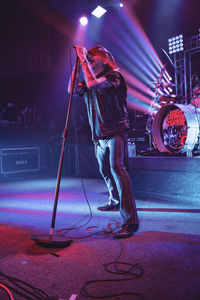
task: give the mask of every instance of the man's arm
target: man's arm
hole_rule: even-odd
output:
[[[96,78],[95,74],[93,72],[87,59],[87,49],[84,47],[80,46],[76,46],[76,52],[80,60],[80,63],[82,68],[85,81],[88,88],[94,88],[99,87],[103,88],[110,87],[112,86],[110,82],[104,77]]]
[[[104,77],[96,78],[96,77],[93,72],[89,64],[89,62],[85,61],[81,64],[82,66],[82,68],[83,72],[87,87],[90,88],[98,88],[96,87],[103,88],[110,87],[113,85]]]

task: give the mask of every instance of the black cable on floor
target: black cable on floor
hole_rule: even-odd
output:
[[[83,296],[88,297],[92,299],[105,299],[112,298],[116,299],[117,297],[132,296],[136,297],[141,300],[145,300],[145,298],[143,294],[138,292],[131,292],[113,293],[105,295],[95,295],[88,291],[88,289],[90,286],[94,287],[95,285],[111,283],[116,283],[117,286],[119,286],[120,282],[125,282],[138,279],[143,276],[144,272],[144,270],[141,264],[137,263],[133,264],[120,261],[119,260],[123,253],[123,243],[118,240],[116,241],[118,241],[121,248],[120,252],[117,258],[114,262],[110,262],[104,265],[104,268],[106,272],[116,275],[126,276],[125,278],[115,279],[111,279],[93,280],[87,281],[80,290],[80,294]],[[122,269],[125,265],[126,269]],[[112,288],[113,290],[113,285]]]
[[[0,276],[6,279],[15,286],[8,285],[10,284],[5,284],[8,289],[13,291],[26,299],[31,300],[50,300],[52,299],[50,296],[40,289],[35,287],[28,283],[15,277],[9,276],[0,271]]]
[[[132,277],[128,277],[119,279],[115,279],[95,280],[87,281],[83,286],[80,291],[81,295],[87,297],[89,297],[93,299],[100,299],[113,298],[130,295],[135,296],[139,299],[144,300],[144,295],[138,292],[129,292],[115,293],[104,295],[99,295],[99,296],[91,294],[88,290],[88,286],[93,286],[98,284],[115,283],[116,283],[118,287],[120,282],[125,282],[137,279],[143,276],[144,272],[143,267],[138,263],[134,264],[130,264],[122,262],[119,262],[116,264],[121,265],[127,265],[131,268],[128,271],[122,270],[118,268],[118,271],[114,272],[107,269],[107,266],[113,264],[113,265],[117,263],[114,262],[112,262],[105,266],[105,270],[110,273],[117,275],[129,275]],[[134,267],[137,271],[138,272],[133,273]],[[129,271],[132,270],[132,272]],[[113,285],[112,288],[113,290]]]
[[[115,230],[110,228],[110,222],[107,226],[107,228],[104,228],[100,230],[98,230],[94,232],[92,232],[89,234],[81,236],[69,236],[67,235],[68,238],[73,239],[82,239],[94,236],[105,235],[111,235],[114,231]],[[62,233],[64,230],[64,237],[66,232],[67,231],[81,228],[79,227],[74,228],[62,229],[57,231],[58,233]],[[91,226],[85,229],[89,232],[90,232],[90,230],[94,228],[98,228],[98,226]],[[115,228],[116,229],[118,229],[117,225]],[[116,223],[118,223],[117,221]]]

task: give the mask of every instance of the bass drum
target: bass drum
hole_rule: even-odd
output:
[[[155,117],[153,122],[152,131],[152,136],[154,143],[156,147],[160,152],[179,153],[183,153],[188,151],[192,151],[194,147],[198,140],[199,130],[200,110],[195,108],[193,105],[171,104],[167,104],[159,109]]]

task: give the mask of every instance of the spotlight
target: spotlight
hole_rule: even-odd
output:
[[[183,36],[181,33],[179,36],[173,37],[168,39],[169,53],[170,54],[176,53],[184,50],[183,43]]]
[[[123,7],[124,6],[122,2],[118,5],[121,7]]]
[[[100,6],[97,6],[95,10],[93,10],[91,14],[93,14],[95,17],[100,18],[107,10]]]
[[[88,23],[88,21],[87,17],[84,16],[80,18],[79,21],[82,26],[86,26]]]

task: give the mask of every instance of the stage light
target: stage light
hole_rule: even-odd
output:
[[[97,6],[95,10],[93,10],[91,14],[98,18],[100,18],[107,10],[100,6]]]
[[[184,50],[183,40],[183,36],[181,33],[179,36],[173,37],[168,39],[169,53],[170,54],[177,53]]]
[[[81,17],[79,20],[79,21],[82,26],[86,26],[88,24],[88,20],[87,17],[83,16],[85,17]]]
[[[154,96],[154,88],[153,83],[157,80],[160,75],[160,70],[164,67],[156,52],[138,21],[135,15],[130,8],[131,6],[126,2],[122,10],[119,5],[121,1],[117,3],[118,12],[120,8],[120,13],[116,13],[116,7],[108,16],[106,15],[102,22],[96,22],[95,18],[91,18],[91,22],[94,22],[93,26],[87,26],[87,37],[94,41],[101,40],[103,32],[104,39],[108,44],[105,43],[105,47],[109,47],[113,55],[116,59],[117,65],[120,69],[127,83],[128,95],[128,106],[131,111],[135,110],[147,113],[152,106],[152,100]],[[167,70],[163,75],[165,81],[169,82]],[[159,109],[160,105],[154,103],[154,108]],[[100,25],[97,33],[96,24]]]
[[[121,7],[123,7],[123,3],[122,2],[118,5]]]

